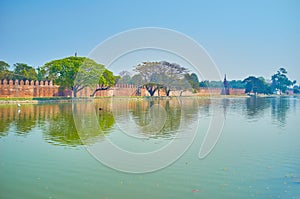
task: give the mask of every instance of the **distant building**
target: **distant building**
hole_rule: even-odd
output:
[[[294,90],[292,89],[287,89],[286,92],[287,95],[294,95]]]
[[[229,83],[226,78],[226,73],[225,75],[223,83],[223,86],[221,94],[224,95],[229,95],[230,94],[229,89]]]

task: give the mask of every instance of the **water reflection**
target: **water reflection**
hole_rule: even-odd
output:
[[[246,107],[247,115],[248,119],[257,120],[264,117],[267,114],[271,113],[272,118],[274,122],[274,124],[280,127],[284,127],[286,124],[286,120],[288,117],[288,113],[290,110],[290,106],[291,100],[296,101],[291,97],[251,97],[247,99],[246,100]],[[294,103],[292,108],[296,109],[296,103]]]
[[[82,143],[75,126],[72,113],[72,107],[68,104],[61,104],[57,106],[58,108],[58,114],[54,114],[49,120],[47,120],[46,124],[44,127],[44,139],[50,143],[54,144],[55,145],[67,145],[74,146],[81,145]]]
[[[246,107],[247,115],[249,119],[253,119],[256,120],[262,117],[265,112],[265,109],[269,108],[270,104],[270,100],[268,98],[262,97],[251,97],[246,99]]]
[[[141,101],[134,102],[130,102],[131,106],[129,113],[132,117],[135,123],[139,126],[142,133],[155,136],[165,136],[174,132],[179,129],[182,115],[180,103],[177,99],[171,100],[157,100],[149,99]]]
[[[0,106],[0,138],[9,134],[9,132],[21,136],[25,136],[32,132],[34,128],[38,127],[43,130],[43,138],[48,142],[52,144],[74,146],[82,145],[82,139],[91,142],[95,142],[105,135],[111,133],[118,126],[127,130],[137,129],[136,133],[145,135],[149,137],[169,136],[175,133],[179,129],[182,124],[188,124],[200,117],[209,117],[212,113],[211,108],[217,104],[221,111],[225,115],[230,112],[234,112],[243,116],[248,120],[254,121],[269,115],[274,119],[274,124],[283,127],[286,125],[289,112],[291,108],[296,110],[298,99],[286,97],[274,97],[270,98],[256,97],[251,97],[246,99],[199,99],[195,98],[165,99],[147,99],[113,100],[108,98],[86,103],[83,108],[89,112],[96,114],[90,116],[97,116],[97,124],[90,124],[91,130],[95,125],[99,125],[101,132],[97,131],[92,131],[87,135],[78,135],[74,121],[74,117],[72,111],[72,104],[68,103],[52,104],[23,105],[19,111],[17,105],[4,105]],[[87,126],[88,119],[84,120],[79,121]],[[151,110],[151,106],[156,108]]]
[[[277,98],[272,98],[271,101],[271,108],[272,118],[276,121],[274,122],[278,121],[279,125],[279,126],[284,127],[286,124],[287,114],[290,108],[290,102],[291,98],[287,97],[279,97]]]

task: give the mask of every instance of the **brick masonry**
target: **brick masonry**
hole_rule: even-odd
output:
[[[38,81],[8,80],[0,80],[0,97],[4,98],[13,97],[26,97],[30,98],[35,97],[44,97],[67,96],[72,96],[72,91],[69,89],[62,90],[58,85],[54,85],[52,81]],[[95,96],[136,96],[136,85],[122,84],[118,84],[108,90],[98,91]],[[223,90],[220,88],[200,88],[198,92],[194,94],[189,91],[186,91],[181,93],[178,91],[172,91],[170,95],[177,96],[181,95],[185,96],[196,95],[196,96],[211,95],[220,95]],[[91,88],[85,88],[76,94],[79,97],[86,97],[90,96],[93,91]],[[240,95],[245,93],[245,89],[230,89],[230,95]],[[147,96],[149,95],[146,89],[142,88],[140,91],[142,96]],[[165,94],[161,89],[158,95],[157,91],[154,96],[165,96]]]

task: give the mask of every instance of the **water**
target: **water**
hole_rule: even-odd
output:
[[[0,198],[6,199],[13,198],[111,198],[119,199],[146,198],[171,198],[175,199],[190,198],[282,198],[293,199],[300,198],[300,136],[299,131],[300,99],[296,97],[272,97],[264,98],[195,99],[191,98],[164,100],[133,100],[121,99],[113,100],[108,98],[92,102],[49,104],[22,105],[19,111],[17,105],[0,105]],[[168,166],[153,172],[135,174],[117,171],[98,161],[91,152],[94,146],[108,139],[125,150],[141,153],[145,153],[157,150],[169,144],[173,140],[191,140],[192,132],[197,131],[195,138],[188,150],[177,160]],[[205,159],[199,159],[199,148],[203,142],[211,120],[216,114],[224,116],[225,120],[223,130],[216,145]],[[78,130],[78,121],[72,111],[75,107],[79,111],[85,110],[92,117],[97,119],[101,131],[91,130],[84,134]],[[89,126],[89,118],[79,119],[87,130]],[[113,156],[110,151],[100,151]],[[151,160],[157,163],[160,159]]]

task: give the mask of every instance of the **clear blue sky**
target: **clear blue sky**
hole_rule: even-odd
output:
[[[266,1],[227,1],[198,1],[155,0],[147,1],[117,1],[109,0],[87,1],[29,0],[25,1],[9,0],[0,0],[0,23],[1,27],[0,38],[0,59],[5,61],[12,65],[17,62],[22,62],[35,66],[41,66],[48,61],[72,55],[77,51],[79,56],[86,56],[98,44],[107,38],[122,31],[134,28],[147,27],[159,27],[173,29],[183,33],[193,38],[205,48],[217,64],[222,74],[226,73],[229,79],[242,79],[249,75],[261,75],[268,78],[281,66],[285,67],[288,71],[290,78],[300,81],[300,1],[296,0]]]

